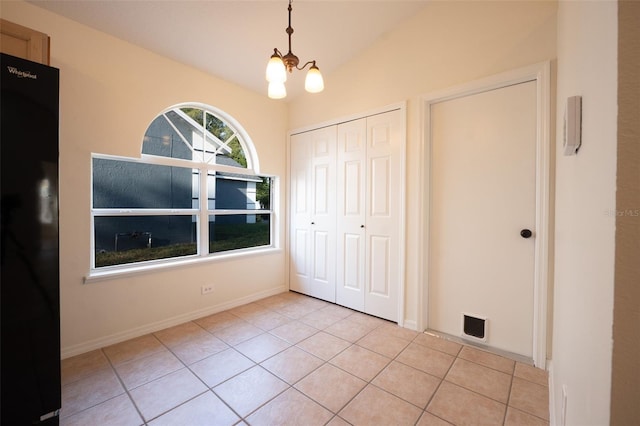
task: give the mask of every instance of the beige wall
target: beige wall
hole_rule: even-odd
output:
[[[616,217],[616,244],[612,373],[611,412],[611,425],[627,425],[636,423],[640,417],[640,313],[640,286],[637,282],[640,278],[640,244],[640,120],[640,81],[637,76],[640,65],[640,1],[623,1],[619,3],[618,18],[618,135]]]
[[[48,34],[51,38],[51,65],[61,69],[60,94],[60,195],[61,319],[63,356],[75,354],[185,319],[191,315],[216,309],[247,297],[284,290],[286,284],[284,251],[244,258],[84,284],[82,279],[90,271],[90,174],[91,152],[139,157],[142,138],[147,127],[160,111],[177,103],[195,101],[215,106],[229,114],[242,124],[254,142],[260,159],[261,172],[285,177],[286,165],[285,137],[287,124],[286,105],[205,74],[21,1],[2,2],[0,10],[3,18]],[[201,297],[200,286],[213,282],[216,287],[214,294]],[[284,241],[284,217],[281,213],[278,220],[280,241]],[[278,206],[284,213],[284,197]]]
[[[325,78],[325,92],[313,95],[305,94],[293,101],[290,110],[290,122],[292,129],[376,108],[427,93],[541,61],[555,59],[557,2],[553,1],[438,1],[430,2],[414,16],[381,38],[368,49]]]
[[[554,59],[556,55],[556,2],[488,2],[484,1],[446,2],[429,2],[424,9],[332,74],[326,76],[325,92],[315,95],[304,95],[292,101],[290,109],[290,127],[294,129],[374,109],[400,101],[408,100],[406,168],[406,252],[405,326],[420,324],[419,311],[420,283],[418,278],[420,265],[423,260],[415,255],[419,250],[420,241],[421,199],[426,191],[419,178],[424,162],[420,155],[421,148],[418,99],[421,95],[536,63]]]
[[[564,106],[567,96],[582,95],[582,146],[576,156],[563,156],[558,142],[556,173],[556,221],[553,364],[551,374],[552,411],[558,424],[562,424],[562,389],[566,389],[566,425],[606,425],[609,420],[611,377],[612,329],[615,238],[617,113],[617,2],[577,2],[563,1],[559,3],[558,20],[557,139],[562,140]]]

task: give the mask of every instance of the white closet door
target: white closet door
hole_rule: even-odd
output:
[[[336,136],[335,126],[290,136],[290,143],[290,198],[291,202],[290,243],[291,260],[290,265],[290,289],[328,301],[335,302],[335,271],[336,267],[335,248],[336,241],[335,230],[336,222],[335,211],[335,154]]]
[[[402,172],[403,152],[402,116],[401,111],[397,110],[367,118],[367,145],[366,156],[367,164],[366,238],[367,252],[365,280],[366,284],[365,299],[365,312],[377,316],[398,322],[399,288],[404,282],[402,274],[403,269],[401,252],[402,248],[402,188],[404,188]]]
[[[337,136],[337,275],[336,303],[360,311],[365,311],[365,252],[366,248],[365,231],[366,216],[365,212],[366,200],[366,118],[338,125]]]
[[[311,232],[310,228],[311,218],[311,205],[310,196],[311,180],[310,137],[308,133],[291,135],[290,142],[290,225],[289,229],[291,258],[290,263],[290,289],[303,293],[307,293],[311,274]]]
[[[399,297],[403,284],[403,198],[404,178],[402,170],[404,146],[403,110],[396,110],[291,136],[290,195],[291,206],[290,245],[291,254],[290,271],[290,289],[393,321],[399,321]]]

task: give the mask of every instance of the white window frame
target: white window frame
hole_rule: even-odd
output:
[[[231,138],[235,135],[243,148],[248,168],[241,168],[219,164],[205,163],[203,157],[202,161],[173,158],[140,153],[140,158],[127,157],[96,153],[91,154],[91,216],[90,220],[91,234],[91,250],[89,274],[84,278],[84,282],[98,281],[118,276],[136,274],[171,267],[180,267],[204,261],[221,260],[239,256],[254,255],[271,252],[278,249],[275,206],[278,198],[277,191],[279,182],[277,176],[258,173],[259,163],[255,148],[247,133],[234,119],[218,109],[207,105],[195,103],[186,103],[169,107],[157,116],[163,116],[166,112],[179,108],[199,108],[223,120],[234,132]],[[185,168],[199,171],[199,208],[163,209],[93,208],[93,167],[94,159],[100,159]],[[109,266],[95,268],[95,217],[159,216],[170,216],[197,216],[197,254]],[[270,179],[270,202],[269,209],[223,209],[209,208],[208,195],[208,180],[209,172],[222,172]],[[209,253],[209,218],[211,216],[231,215],[266,215],[270,217],[269,223],[270,241],[269,245],[237,249],[219,252]]]

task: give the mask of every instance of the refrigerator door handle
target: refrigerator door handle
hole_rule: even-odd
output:
[[[59,416],[60,412],[60,408],[56,410],[51,412],[40,416],[40,421],[42,422],[51,418]]]

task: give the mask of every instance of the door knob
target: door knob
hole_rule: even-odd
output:
[[[520,235],[524,238],[526,239],[531,237],[532,235],[532,231],[528,229],[524,229],[520,231]]]
[[[360,225],[360,228],[365,228],[365,225]]]

